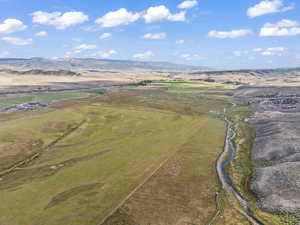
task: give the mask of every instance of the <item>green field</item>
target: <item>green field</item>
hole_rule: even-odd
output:
[[[0,225],[93,225],[97,224],[114,225],[142,225],[175,224],[179,221],[183,224],[206,224],[213,218],[219,203],[214,194],[220,189],[215,169],[215,162],[223,148],[226,131],[225,122],[218,117],[230,106],[225,94],[229,91],[220,89],[218,95],[204,95],[211,90],[198,88],[202,95],[196,95],[188,89],[186,93],[170,92],[172,83],[152,89],[131,88],[110,90],[106,95],[101,95],[79,102],[73,100],[66,104],[55,103],[49,108],[39,111],[19,113],[11,117],[3,117],[0,128],[0,201],[6,203],[0,205]],[[228,224],[221,221],[227,218],[235,218],[235,224],[246,224],[245,219],[233,210],[228,199],[224,196],[220,201],[223,215],[217,224]],[[194,90],[197,84],[192,84]]]
[[[2,99],[0,99],[0,106],[8,106],[20,104],[30,102],[47,102],[63,100],[72,99],[76,98],[87,97],[88,95],[88,93],[82,92],[71,92],[69,93],[59,93],[41,94],[28,96],[16,98]]]

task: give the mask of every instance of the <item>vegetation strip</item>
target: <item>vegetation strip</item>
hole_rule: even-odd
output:
[[[36,153],[33,155],[20,162],[5,170],[1,171],[0,172],[0,177],[4,176],[12,172],[17,169],[17,168],[25,165],[31,162],[36,159],[40,156],[42,152],[47,151],[52,147],[69,135],[75,131],[83,125],[86,121],[86,120],[81,121],[76,127],[72,128],[67,131],[61,136],[59,137],[48,145],[38,153]]]
[[[241,196],[234,188],[231,181],[229,176],[225,173],[225,166],[232,161],[232,158],[227,161],[226,158],[231,148],[232,152],[234,148],[232,142],[232,141],[236,135],[236,134],[233,128],[233,122],[231,121],[226,117],[225,116],[225,120],[227,124],[227,134],[223,153],[220,156],[217,162],[217,170],[218,176],[224,190],[235,199],[243,206],[243,210],[242,210],[238,207],[234,206],[235,209],[243,215],[254,225],[264,225],[258,219],[254,217],[252,213],[250,211],[248,206],[248,202],[244,199]]]
[[[219,198],[220,200],[221,191],[220,191],[218,192],[217,192],[215,197],[216,205],[216,211],[212,218],[211,219],[206,225],[211,225],[215,224],[219,217],[220,217],[221,213],[221,204]]]

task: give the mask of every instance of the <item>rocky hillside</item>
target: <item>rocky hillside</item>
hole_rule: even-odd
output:
[[[300,136],[300,87],[245,87],[237,90],[235,95],[241,98],[243,101],[250,102],[257,112],[248,120],[256,130],[256,137],[252,151],[252,159],[257,166],[254,171],[250,187],[253,192],[260,198],[262,209],[269,212],[299,214],[300,212],[300,144],[299,140]]]

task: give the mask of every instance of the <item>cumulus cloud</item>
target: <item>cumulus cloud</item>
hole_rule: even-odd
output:
[[[101,51],[97,52],[94,54],[92,55],[95,57],[105,58],[109,58],[114,55],[118,54],[119,53],[115,50],[111,50],[107,52],[105,52]]]
[[[264,0],[250,8],[247,10],[248,17],[253,18],[267,14],[282,12],[294,9],[294,6],[292,5],[286,5],[284,4],[284,0],[274,0],[272,1],[268,0]]]
[[[185,42],[184,40],[176,40],[175,43],[179,45],[182,44],[186,43]]]
[[[180,21],[182,22],[186,20],[185,16],[186,12],[183,11],[176,14],[172,14],[169,9],[165,6],[163,5],[159,5],[161,6],[157,6],[148,8],[144,16],[143,17],[146,23],[151,23],[160,21],[165,20],[174,21],[172,22]]]
[[[290,36],[299,35],[300,33],[299,21],[293,21],[285,19],[284,19],[275,24],[269,23],[264,24],[260,31],[260,36],[266,37],[277,36]]]
[[[164,39],[168,36],[167,35],[166,33],[148,33],[143,36],[145,39],[156,39],[156,40],[160,39]]]
[[[86,50],[90,50],[95,49],[98,47],[96,45],[82,44],[77,46],[73,49],[81,51]]]
[[[46,36],[49,34],[45,31],[42,31],[35,33],[35,36],[44,37],[42,36]]]
[[[1,24],[0,25],[0,34],[8,34],[23,30],[27,28],[27,26],[23,24],[23,22],[19,20],[15,19],[7,19]]]
[[[143,53],[138,53],[132,56],[135,57],[133,58],[143,59],[154,56],[154,53],[151,51],[147,51]]]
[[[181,3],[177,6],[179,9],[187,9],[192,8],[198,5],[198,1],[196,0],[187,0]]]
[[[100,35],[99,38],[103,40],[104,39],[110,38],[112,35],[111,33],[104,33]]]
[[[136,21],[140,18],[140,14],[127,11],[127,9],[123,8],[120,9],[116,11],[109,12],[102,17],[98,18],[95,22],[96,24],[100,24],[103,27],[114,27],[122,25],[127,25]]]
[[[9,37],[3,37],[2,40],[14,45],[22,46],[31,44],[33,41],[33,39],[29,38],[25,39],[27,38],[23,38]]]
[[[186,17],[184,16],[186,16],[186,12],[183,11],[175,14],[170,14],[167,19],[170,21],[175,22],[182,22],[186,21]]]
[[[230,38],[232,39],[237,38],[251,34],[253,32],[250,30],[245,29],[241,29],[239,30],[225,31],[218,31],[214,30],[209,32],[208,35],[208,36],[212,38],[216,38],[223,39]]]
[[[75,12],[77,11],[71,12],[62,13],[60,12],[55,12],[49,13],[41,11],[36,11],[31,14],[33,18],[32,19],[33,23],[36,23],[44,25],[50,25],[54,26],[58,29],[62,30],[75,25],[81,24],[89,20],[89,17],[82,12]]]

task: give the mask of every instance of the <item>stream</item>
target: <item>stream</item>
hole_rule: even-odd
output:
[[[237,151],[233,144],[233,139],[235,138],[236,134],[235,130],[234,128],[235,124],[227,118],[225,116],[225,120],[227,124],[227,132],[224,149],[223,153],[220,156],[217,161],[217,171],[220,182],[222,185],[223,190],[236,199],[243,207],[243,209],[239,208],[240,207],[235,207],[235,209],[245,216],[248,220],[250,222],[254,225],[265,225],[261,222],[254,216],[249,208],[247,200],[243,199],[243,197],[236,190],[232,181],[230,177],[226,172],[225,168],[233,161],[237,152]],[[227,160],[227,157],[230,152],[229,158]]]

